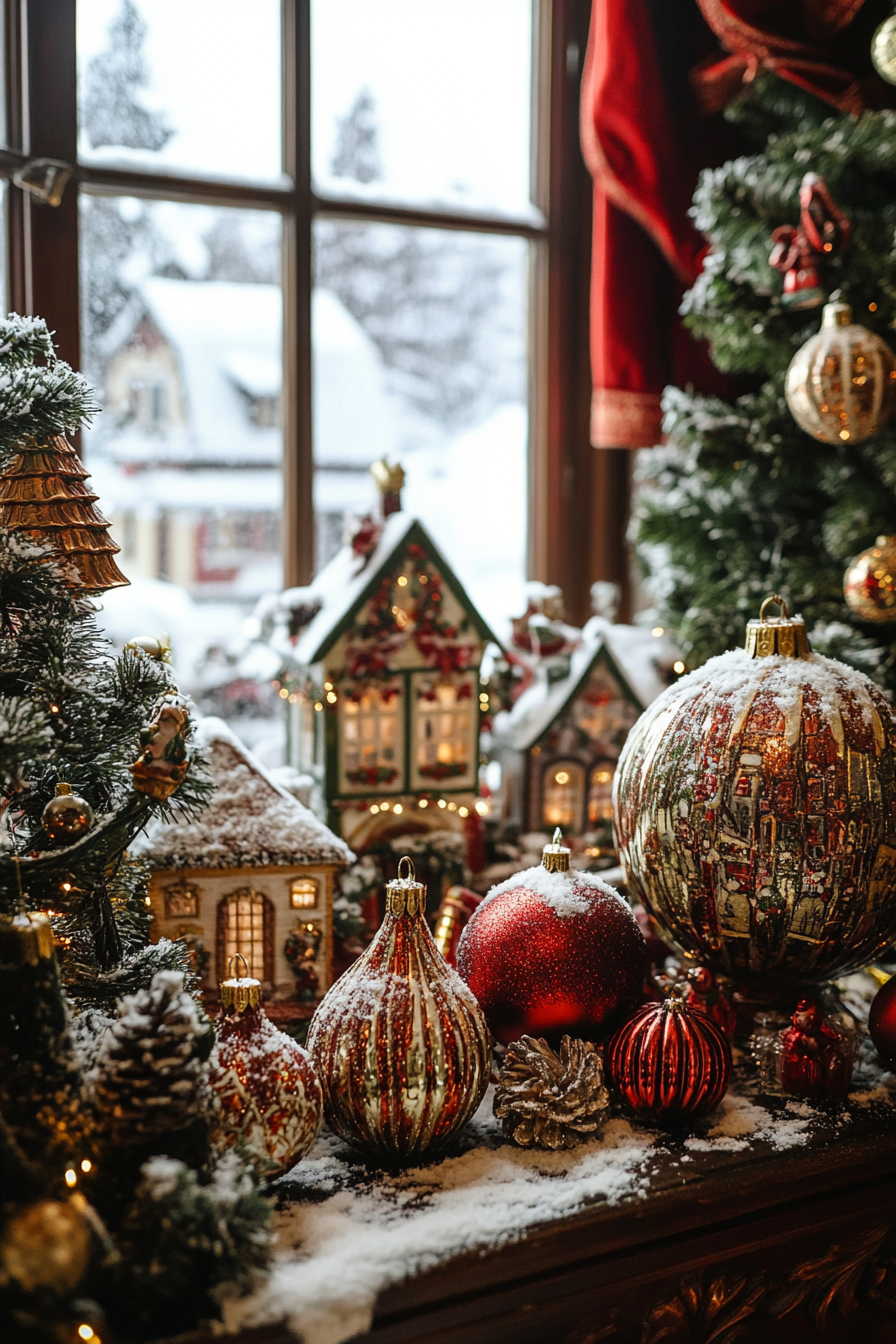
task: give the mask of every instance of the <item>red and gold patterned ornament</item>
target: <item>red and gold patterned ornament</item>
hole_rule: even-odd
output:
[[[896,537],[878,536],[874,546],[863,551],[851,561],[844,577],[844,597],[849,608],[860,620],[877,624],[896,622]]]
[[[802,429],[821,442],[829,444],[860,443],[881,431],[889,420],[896,400],[896,358],[884,340],[866,328],[853,322],[850,305],[840,302],[829,302],[823,309],[821,330],[807,341],[793,357],[786,376],[785,397],[792,415]]]
[[[520,873],[494,889],[470,918],[457,948],[457,968],[475,995],[496,1038],[505,1045],[525,1035],[542,1036],[555,1044],[563,1034],[594,1040],[606,1034],[625,1012],[639,1003],[647,967],[644,939],[633,913],[622,898],[594,874],[570,871],[570,850],[561,845],[558,830],[551,845],[545,846],[542,866]]]
[[[896,717],[882,691],[863,674],[811,652],[802,618],[788,618],[785,604],[776,597],[764,603],[759,620],[748,623],[747,649],[724,654],[679,681],[650,706],[629,734],[615,775],[615,824],[620,856],[635,898],[642,900],[667,937],[697,962],[765,994],[791,995],[788,1009],[805,988],[864,965],[881,953],[896,933]],[[781,605],[782,617],[765,619],[771,601]]]
[[[311,1147],[322,1124],[324,1094],[308,1052],[272,1024],[261,1006],[261,984],[256,978],[232,976],[220,983],[221,1012],[216,1027],[217,1039],[209,1061],[209,1081],[213,1094],[212,1144],[222,1149],[243,1142],[258,1160],[265,1175],[272,1177],[289,1170]]]
[[[723,1030],[702,1011],[692,1011],[687,1005],[685,985],[675,984],[663,1002],[645,1004],[610,1038],[605,1047],[605,1065],[609,1081],[625,1103],[639,1115],[662,1124],[672,1125],[708,1114],[720,1103],[729,1086],[732,1062],[731,1048]]]
[[[326,1121],[334,1132],[370,1157],[392,1164],[413,1162],[441,1149],[472,1116],[486,1091],[490,1075],[491,1044],[482,1011],[467,987],[439,953],[425,920],[426,887],[415,879],[413,863],[406,856],[399,862],[399,878],[386,884],[386,916],[373,942],[327,993],[313,1016],[307,1043],[323,1083]]]

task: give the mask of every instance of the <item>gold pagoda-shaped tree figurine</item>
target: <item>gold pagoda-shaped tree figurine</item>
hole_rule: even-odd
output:
[[[0,474],[0,526],[11,532],[28,534],[36,543],[48,545],[65,564],[66,577],[70,586],[95,594],[129,583],[113,558],[120,548],[108,535],[109,524],[95,506],[98,497],[83,483],[89,478],[74,449],[61,434],[49,436],[40,442],[30,437],[17,446],[16,454]]]

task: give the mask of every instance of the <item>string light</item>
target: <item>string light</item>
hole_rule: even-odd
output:
[[[681,660],[676,660],[673,665],[673,670],[676,674],[680,675],[684,673],[686,669],[685,663]]]
[[[481,816],[489,816],[490,809],[488,801],[484,799],[478,799],[474,804],[476,812]]]
[[[397,583],[399,587],[406,587],[408,583],[407,576],[402,575],[397,578]]]
[[[333,690],[333,683],[327,680],[324,684],[324,690],[329,691]]]
[[[78,1327],[78,1334],[80,1338],[85,1341],[91,1341],[95,1340],[99,1344],[99,1338],[91,1326],[86,1323],[81,1323]]]
[[[65,1173],[65,1182],[69,1188],[73,1188],[77,1182],[77,1172],[72,1168],[68,1168]]]
[[[424,798],[418,799],[418,808],[425,809],[428,805],[428,800]]]
[[[376,815],[380,812],[380,808],[377,804],[373,804],[369,809],[372,815]]]
[[[148,906],[152,905],[151,904],[151,897],[147,895],[144,899],[145,904]]]
[[[403,811],[403,807],[401,803],[394,804],[393,812],[396,814],[401,814]]]
[[[315,703],[314,708],[316,712],[321,712],[323,708],[323,703],[319,701]]]
[[[326,697],[328,703],[333,704],[337,703],[337,696],[335,692],[331,690],[327,692]]]
[[[55,714],[59,713],[59,707],[52,703],[49,707],[49,712]]]
[[[438,799],[438,807],[442,809],[446,808],[447,804],[446,799]]]
[[[652,636],[658,638],[663,636],[665,632],[664,627],[660,626],[655,626],[651,632]]]
[[[62,885],[62,891],[69,892],[72,888],[72,884],[65,881]]]
[[[380,805],[380,811],[389,811],[391,807],[391,803],[387,801],[383,801]]]
[[[92,1164],[90,1160],[85,1158],[81,1162],[80,1164],[82,1172],[86,1174],[92,1170]]]
[[[285,699],[289,697],[289,690],[285,687],[281,687],[278,693],[281,698]]]
[[[457,804],[453,801],[448,803],[448,810],[453,812],[457,810]]]
[[[461,806],[458,810],[458,815],[463,818],[466,818],[469,814],[469,810],[466,806]]]

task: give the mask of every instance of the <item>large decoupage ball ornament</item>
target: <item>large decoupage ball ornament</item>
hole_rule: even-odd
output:
[[[271,1022],[261,1006],[261,984],[254,976],[230,977],[220,984],[221,1015],[216,1025],[217,1038],[209,1062],[209,1082],[213,1096],[211,1140],[218,1149],[244,1144],[254,1156],[265,1176],[272,1178],[290,1169],[312,1146],[323,1120],[323,1091],[308,1052]]]
[[[830,444],[862,442],[879,432],[887,423],[896,400],[896,359],[887,344],[870,330],[853,323],[849,304],[832,302],[824,306],[821,331],[805,343],[791,361],[786,377],[785,394],[789,409],[800,427],[819,441]]]
[[[881,987],[872,1003],[868,1019],[868,1032],[879,1054],[891,1064],[896,1064],[896,976],[893,976]]]
[[[882,691],[862,673],[811,652],[802,618],[788,619],[782,600],[767,599],[758,620],[748,623],[746,649],[718,656],[668,689],[635,724],[622,751],[614,783],[615,824],[620,857],[634,892],[678,947],[712,969],[765,992],[796,991],[869,963],[896,935],[896,718]],[[781,605],[781,618],[763,617],[770,601]]]
[[[416,1161],[441,1149],[474,1114],[489,1084],[492,1049],[482,1011],[468,988],[440,954],[425,919],[426,887],[416,880],[410,858],[400,860],[398,879],[386,884],[386,916],[373,942],[330,989],[315,1011],[307,1042],[323,1083],[326,1121],[334,1132],[368,1156],[392,1164]]]
[[[555,1045],[563,1035],[598,1040],[640,999],[647,966],[644,938],[632,911],[617,893],[593,874],[569,871],[569,850],[559,844],[557,835],[554,844],[545,847],[543,865],[524,871],[493,889],[471,917],[458,944],[457,967],[484,1010],[490,1028],[498,1040],[506,1045],[524,1035],[545,1037]]]
[[[890,623],[896,620],[896,537],[879,536],[874,545],[861,553],[850,563],[844,578],[844,597],[851,611],[863,621],[875,623]]]

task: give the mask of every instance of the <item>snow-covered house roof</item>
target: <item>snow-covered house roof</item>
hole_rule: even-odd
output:
[[[131,852],[150,861],[155,869],[205,869],[350,862],[355,858],[348,846],[287,790],[275,782],[267,770],[220,719],[211,717],[199,721],[196,736],[205,750],[216,789],[208,806],[190,820],[168,825],[155,818],[131,847]]]
[[[596,616],[590,619],[582,631],[582,641],[572,654],[568,674],[551,683],[542,675],[523,692],[511,710],[495,716],[493,731],[495,743],[523,751],[527,750],[540,739],[557,717],[581,690],[595,665],[603,659],[641,713],[667,686],[660,668],[678,656],[668,640],[640,627],[614,624],[602,617]]]
[[[415,542],[423,547],[442,575],[446,585],[467,613],[482,641],[499,643],[419,519],[402,511],[387,518],[376,546],[367,560],[355,554],[350,545],[344,545],[308,588],[287,590],[277,598],[277,605],[286,611],[301,605],[319,608],[294,644],[281,632],[274,635],[273,646],[287,661],[309,667],[323,659],[340,635],[350,624],[393,566],[400,552]]]

